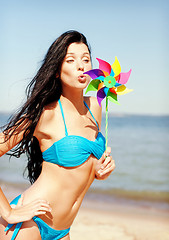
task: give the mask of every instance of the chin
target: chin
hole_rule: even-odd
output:
[[[89,82],[85,83],[82,84],[81,82],[81,87],[83,90],[87,87],[89,83],[87,83]]]

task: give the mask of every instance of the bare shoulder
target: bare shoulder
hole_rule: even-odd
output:
[[[35,129],[34,136],[38,138],[39,138],[39,136],[43,134],[47,134],[48,130],[48,125],[49,127],[51,123],[52,123],[56,113],[55,112],[57,107],[57,103],[51,103],[53,104],[46,105],[43,110],[37,125]]]
[[[99,128],[101,124],[102,112],[102,107],[99,106],[98,102],[96,97],[85,97],[85,100],[89,107],[95,118],[99,124]]]
[[[50,122],[53,118],[55,114],[55,111],[57,107],[57,102],[50,104],[45,106],[41,115],[40,120],[41,123],[46,124],[46,122]]]

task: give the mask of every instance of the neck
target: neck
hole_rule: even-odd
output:
[[[83,90],[79,90],[81,91],[67,91],[65,92],[63,91],[60,98],[63,103],[68,106],[69,110],[72,111],[75,109],[81,114],[83,114],[84,113],[86,109],[84,105],[84,101]]]

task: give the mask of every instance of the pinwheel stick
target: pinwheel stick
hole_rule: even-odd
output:
[[[105,147],[107,151],[108,139],[108,99],[106,96],[106,123],[105,130],[106,136],[106,140]]]

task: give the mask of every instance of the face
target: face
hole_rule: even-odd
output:
[[[69,87],[73,88],[84,89],[88,84],[90,80],[90,77],[86,74],[84,75],[83,73],[92,69],[90,55],[88,48],[85,44],[81,43],[73,43],[71,44],[70,44],[67,50],[67,53],[64,59],[62,64],[60,77],[62,85],[62,87]]]

